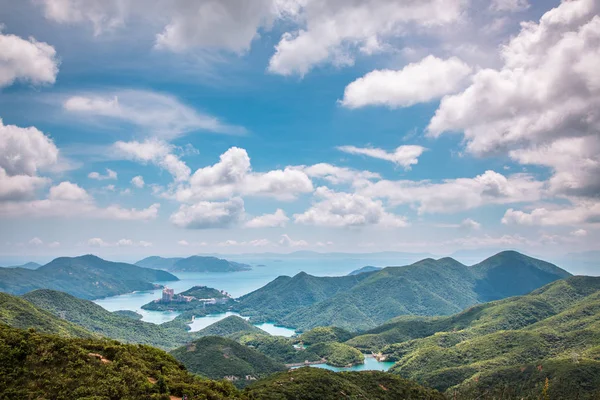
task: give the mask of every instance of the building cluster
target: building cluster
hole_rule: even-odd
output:
[[[176,294],[174,293],[174,289],[164,288],[162,292],[162,295],[161,302],[165,303],[169,303],[173,302],[180,303],[191,302],[194,298],[191,296],[185,296],[180,294]]]

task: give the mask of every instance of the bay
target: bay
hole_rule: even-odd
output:
[[[365,360],[363,364],[355,365],[351,367],[338,367],[332,366],[325,364],[312,364],[308,366],[312,367],[321,368],[330,370],[335,372],[348,371],[364,371],[368,370],[381,371],[386,371],[391,368],[394,364],[394,362],[389,362],[385,361],[381,362],[377,361],[374,357],[370,356],[365,356]],[[295,368],[300,368],[298,367],[292,367]]]

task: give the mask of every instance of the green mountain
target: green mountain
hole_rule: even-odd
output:
[[[351,272],[347,274],[350,275],[356,275],[369,272],[373,272],[378,271],[382,269],[381,267],[369,266],[364,266],[364,267],[354,270]]]
[[[251,316],[253,321],[259,322],[272,321],[281,321],[285,315],[291,312],[325,300],[340,292],[345,292],[367,278],[370,274],[362,274],[354,276],[336,277],[317,277],[301,272],[293,277],[281,276],[259,289],[239,298],[235,308],[244,314]]]
[[[530,294],[479,305],[454,316],[428,319],[398,319],[350,340],[346,344],[360,347],[381,346],[383,354],[396,363],[391,372],[454,395],[455,391],[466,398],[497,395],[505,385],[517,389],[520,396],[540,394],[547,377],[549,381],[549,399],[574,398],[561,396],[568,392],[577,393],[581,399],[600,394],[597,386],[590,386],[592,382],[599,382],[596,378],[585,379],[600,368],[600,277],[573,277],[552,283]]]
[[[445,400],[444,396],[435,390],[427,389],[415,383],[387,373],[373,371],[336,373],[319,368],[305,367],[275,374],[248,387],[245,392],[251,399],[272,400],[325,400],[348,399],[395,400],[399,399],[414,400]]]
[[[254,326],[244,319],[234,315],[232,315],[214,323],[203,329],[195,332],[195,336],[199,337],[208,336],[217,336],[224,337],[236,340],[238,338],[244,335],[250,335],[254,334],[263,335],[269,335],[268,333]]]
[[[204,286],[195,286],[185,291],[180,293],[181,295],[194,297],[197,299],[207,299],[214,298],[216,299],[229,297],[221,291],[217,289]]]
[[[115,313],[110,312],[90,301],[77,298],[66,293],[44,289],[25,294],[23,298],[37,307],[65,320],[82,327],[88,331],[98,335],[129,343],[137,343],[146,344],[165,349],[172,349],[189,341],[195,337],[187,331],[188,327],[183,322],[173,321],[159,325],[138,320]]]
[[[300,364],[306,361],[312,362],[321,360],[322,358],[313,352],[300,347],[294,347],[294,343],[293,339],[277,336],[272,336],[261,334],[247,334],[236,339],[240,343],[253,348],[274,360],[281,363],[288,364]]]
[[[343,329],[335,327],[317,327],[301,334],[298,339],[301,342],[306,345],[310,345],[318,343],[333,342],[346,342],[354,336],[353,334]]]
[[[250,270],[252,266],[227,260],[209,256],[193,256],[186,258],[166,258],[155,256],[151,256],[137,262],[135,264],[142,267],[163,269],[173,272],[229,272]]]
[[[256,320],[267,319],[283,325],[305,330],[318,326],[337,326],[354,332],[373,328],[398,315],[450,315],[481,302],[527,293],[545,284],[570,276],[570,274],[552,264],[526,256],[516,252],[509,251],[497,254],[473,266],[466,266],[451,258],[426,259],[405,267],[388,267],[376,272],[360,274],[352,276],[322,278],[301,274],[293,278],[280,277],[258,290],[240,298],[239,309]]]
[[[91,299],[122,294],[138,290],[149,290],[155,288],[153,282],[162,281],[177,281],[177,277],[167,272],[140,267],[130,264],[107,261],[92,255],[87,255],[78,257],[64,257],[58,258],[35,270],[31,270],[20,268],[0,268],[0,291],[20,295],[36,289],[51,289],[66,292],[81,298]]]
[[[31,303],[19,297],[0,292],[0,323],[16,328],[23,329],[33,328],[38,331],[50,334],[55,334],[66,337],[94,337],[95,335],[79,326],[58,318],[54,315],[42,309],[38,308]]]
[[[287,369],[284,365],[273,360],[254,349],[248,347],[226,338],[214,336],[207,336],[194,341],[171,352],[173,356],[183,364],[190,371],[214,379],[223,379],[228,377],[238,384]]]
[[[34,262],[27,262],[27,263],[20,265],[5,267],[6,268],[18,268],[29,269],[33,270],[37,269],[42,265]]]
[[[60,400],[83,399],[107,400],[112,399],[130,400],[149,399],[161,400],[165,398],[180,399],[185,395],[192,399],[232,399],[247,398],[229,383],[210,381],[188,373],[173,357],[163,351],[147,346],[121,344],[112,340],[90,339],[72,339],[11,328],[0,324],[0,399],[51,399]]]

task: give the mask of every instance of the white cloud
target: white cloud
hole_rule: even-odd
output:
[[[265,214],[254,218],[246,222],[245,226],[249,228],[259,228],[280,227],[284,227],[289,220],[285,213],[282,209],[278,209],[272,214]]]
[[[114,144],[114,148],[117,153],[123,157],[143,163],[152,163],[166,170],[174,177],[176,181],[183,181],[188,180],[191,172],[188,166],[175,155],[173,146],[161,140],[155,139],[148,139],[143,142],[135,141],[125,142],[119,141]]]
[[[481,224],[473,219],[468,218],[466,219],[465,219],[461,222],[460,227],[469,230],[478,230],[481,228]]]
[[[386,106],[391,108],[406,107],[419,103],[427,102],[458,91],[464,87],[472,71],[471,67],[456,57],[443,60],[430,55],[418,62],[409,64],[400,70],[374,70],[346,86],[341,104],[349,108],[357,108],[372,105]]]
[[[185,240],[180,240],[176,243],[179,245],[184,246],[189,246],[189,242]]]
[[[350,183],[360,180],[380,179],[381,177],[378,173],[374,173],[369,171],[361,171],[349,168],[339,167],[325,163],[321,163],[308,166],[301,166],[297,168],[305,173],[312,178],[323,179],[332,184],[337,185],[337,184]]]
[[[37,237],[33,237],[28,243],[31,245],[36,246],[40,246],[44,244],[44,242],[40,239]]]
[[[530,7],[528,0],[492,0],[490,5],[490,9],[494,11],[505,12],[516,12],[525,10]]]
[[[60,247],[60,242],[56,241],[49,243],[48,246],[50,248],[56,248]]]
[[[586,230],[582,229],[578,229],[578,230],[573,231],[570,233],[572,236],[579,237],[583,237],[587,236],[588,232]]]
[[[143,177],[138,175],[138,176],[133,177],[131,180],[131,184],[138,188],[143,188],[145,184]]]
[[[34,84],[54,84],[58,71],[58,66],[59,62],[54,47],[46,43],[37,41],[31,37],[27,40],[14,35],[1,33],[2,25],[0,25],[0,88],[10,85],[16,81],[28,82]]]
[[[335,192],[328,188],[324,187],[319,187],[315,192],[315,196],[318,200],[306,212],[299,214],[294,214],[294,219],[296,223],[315,225],[319,226],[352,227],[375,225],[393,227],[403,227],[408,225],[404,217],[397,216],[387,212],[381,201],[372,199],[358,194]]]
[[[553,208],[540,207],[527,212],[511,209],[507,210],[502,220],[503,224],[529,225],[548,226],[559,226],[563,225],[570,226],[584,224],[596,224],[600,223],[600,202],[593,200],[577,202],[574,206],[557,206]]]
[[[4,125],[0,118],[0,200],[21,200],[33,197],[36,191],[49,183],[49,179],[37,176],[39,170],[50,169],[58,164],[59,151],[51,139],[34,127],[23,128],[13,125]]]
[[[133,246],[134,242],[130,239],[119,239],[121,240],[117,241],[116,245],[120,247],[126,247]]]
[[[106,118],[125,122],[139,127],[143,133],[166,138],[173,138],[189,132],[200,130],[223,133],[245,133],[243,128],[225,124],[215,117],[201,113],[192,108],[181,103],[175,97],[150,91],[132,90],[124,90],[108,94],[100,93],[72,96],[64,101],[63,108],[66,110],[88,118]]]
[[[330,241],[326,241],[328,242],[318,242],[315,244],[319,247],[325,247],[332,246],[334,243]]]
[[[261,247],[266,246],[271,244],[271,242],[267,239],[256,239],[248,242],[249,245],[252,246],[257,247]]]
[[[385,46],[385,41],[389,38],[402,36],[418,29],[425,30],[458,21],[468,2],[461,0],[389,1],[370,0],[346,1],[339,0],[325,1],[308,0],[303,2],[297,19],[305,25],[296,31],[284,33],[269,63],[268,71],[283,75],[304,75],[316,65],[328,63],[338,66],[350,65],[354,63],[354,54],[358,51],[368,55],[382,50]]]
[[[600,141],[598,133],[600,129],[600,76],[598,69],[600,61],[600,3],[594,0],[575,0],[563,2],[543,15],[538,23],[530,22],[522,23],[520,33],[511,39],[502,49],[503,66],[499,69],[482,69],[474,75],[472,84],[461,93],[444,97],[428,127],[429,135],[438,136],[445,132],[460,132],[464,135],[468,151],[478,155],[505,153],[520,163],[542,165],[551,168],[554,174],[550,182],[554,192],[570,195],[596,197],[600,191]]]
[[[397,165],[402,167],[407,170],[411,169],[411,165],[416,165],[418,162],[418,157],[426,150],[424,147],[416,145],[404,145],[396,148],[394,152],[390,153],[382,149],[376,148],[361,148],[353,146],[341,146],[336,149],[351,154],[363,155],[392,162]]]
[[[308,242],[304,240],[294,240],[290,238],[287,234],[283,234],[278,242],[280,246],[289,247],[299,247],[308,246]]]
[[[107,174],[103,175],[98,172],[95,172],[95,171],[88,174],[88,178],[96,180],[115,180],[118,178],[118,174],[114,171],[110,169],[106,168],[106,173]]]
[[[297,168],[287,167],[282,170],[273,170],[262,173],[252,171],[249,157],[245,149],[233,147],[222,154],[218,163],[196,170],[189,180],[189,185],[181,185],[173,195],[178,201],[187,203],[199,200],[210,200],[226,198],[237,195],[273,197],[282,200],[292,200],[299,194],[311,192],[313,188],[310,178],[303,172]]]
[[[465,178],[447,179],[441,182],[400,180],[396,181],[382,180],[375,182],[359,182],[356,189],[359,194],[370,197],[387,199],[393,205],[408,204],[417,208],[419,214],[430,213],[452,213],[475,208],[490,204],[505,204],[536,201],[540,199],[543,191],[544,183],[536,180],[532,176],[524,174],[517,174],[506,176],[493,171],[488,171],[473,178]]]
[[[195,229],[226,228],[236,225],[243,220],[245,214],[244,207],[244,201],[240,198],[234,198],[225,202],[216,202],[202,201],[189,205],[184,204],[180,206],[179,210],[172,214],[169,220],[175,225],[182,228]]]
[[[10,201],[0,202],[0,215],[13,218],[67,217],[103,218],[121,220],[149,220],[157,217],[160,204],[156,203],[145,209],[127,209],[115,204],[104,208],[96,206],[93,198],[82,188],[72,182],[63,182],[50,188],[47,199],[24,201]]]
[[[119,240],[115,242],[107,242],[101,238],[95,237],[96,238],[91,238],[87,241],[87,245],[91,247],[151,247],[153,243],[142,240],[140,241],[135,241],[131,239],[124,238]]]
[[[111,245],[103,240],[104,239],[99,238],[95,237],[97,238],[90,238],[87,242],[88,246],[95,247],[107,247]]]

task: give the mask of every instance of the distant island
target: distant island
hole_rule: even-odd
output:
[[[137,262],[134,264],[143,267],[161,269],[172,272],[231,272],[252,270],[250,265],[231,261],[211,256],[193,256],[185,258],[166,258],[155,256],[151,256]]]
[[[77,257],[60,257],[36,269],[14,268],[0,268],[0,291],[12,294],[20,295],[38,289],[52,289],[62,291],[84,299],[94,299],[118,295],[141,290],[151,290],[160,287],[152,282],[163,281],[178,281],[177,277],[168,272],[160,270],[145,268],[131,264],[107,261],[93,255],[85,255]]]
[[[364,273],[372,272],[381,270],[382,269],[381,267],[369,266],[365,266],[361,268],[348,273],[348,275],[356,275]]]
[[[145,310],[156,311],[178,311],[186,314],[179,318],[185,318],[190,320],[196,317],[207,315],[213,313],[220,313],[228,311],[235,302],[233,298],[228,293],[224,291],[204,286],[195,286],[180,293],[174,293],[174,289],[166,288],[163,289],[161,298],[157,299],[140,307]]]
[[[4,267],[5,268],[18,268],[34,270],[39,268],[40,266],[41,268],[41,264],[34,262],[29,262],[19,265]]]

